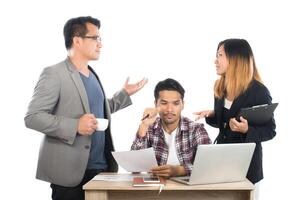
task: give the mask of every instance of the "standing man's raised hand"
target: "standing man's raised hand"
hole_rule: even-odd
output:
[[[144,86],[148,81],[148,79],[147,78],[143,78],[142,80],[137,82],[133,84],[129,84],[129,77],[128,77],[123,87],[129,96],[130,96],[134,94],[144,87]]]

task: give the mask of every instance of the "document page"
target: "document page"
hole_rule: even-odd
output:
[[[136,150],[128,151],[116,152],[112,152],[112,154],[119,165],[123,168],[129,172],[146,172],[150,171],[151,168],[157,166],[157,162],[155,156],[155,154],[153,148],[147,148],[149,149]]]

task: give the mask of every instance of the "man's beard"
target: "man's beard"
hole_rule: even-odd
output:
[[[177,122],[176,114],[170,113],[165,113],[167,114],[163,114],[164,123],[167,125],[173,124]],[[168,118],[168,115],[172,115],[172,118]]]

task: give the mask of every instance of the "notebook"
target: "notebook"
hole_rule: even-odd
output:
[[[240,112],[237,117],[237,120],[239,120],[241,116],[246,119],[247,119],[249,125],[250,124],[256,124],[258,125],[263,124],[267,122],[272,119],[274,110],[275,110],[278,105],[278,103],[271,103],[273,104],[269,104],[257,105],[252,107],[246,108],[242,108]]]
[[[209,184],[229,182],[233,182],[244,181],[252,158],[256,143],[235,143],[233,144],[220,144],[200,145],[198,146],[196,154],[192,171],[190,176],[174,177],[170,179],[172,180],[189,185],[204,184]]]

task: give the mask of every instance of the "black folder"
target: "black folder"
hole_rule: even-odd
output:
[[[240,116],[241,116],[246,119],[247,119],[249,125],[250,124],[254,124],[259,125],[267,123],[268,121],[272,119],[274,110],[275,110],[278,105],[278,103],[271,103],[273,104],[268,104],[258,105],[251,107],[246,108],[242,108],[240,112],[237,117],[237,120],[240,121]]]

